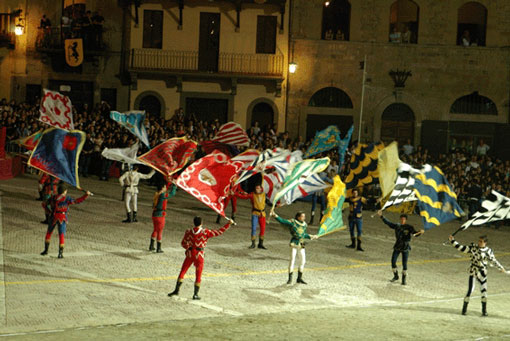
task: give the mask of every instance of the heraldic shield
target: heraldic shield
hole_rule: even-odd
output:
[[[80,39],[65,39],[65,55],[67,64],[72,67],[76,67],[82,64],[83,60],[83,41],[80,37]]]

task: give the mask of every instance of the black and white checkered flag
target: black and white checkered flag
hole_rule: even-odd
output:
[[[493,190],[491,193],[492,194],[492,198],[484,200],[481,205],[484,210],[475,212],[470,220],[466,221],[462,226],[462,230],[466,229],[472,225],[476,226],[478,225],[482,225],[489,222],[507,219],[510,219],[510,198],[504,196]]]
[[[382,209],[385,209],[390,206],[394,205],[398,205],[404,202],[413,201],[417,200],[413,190],[415,181],[414,176],[421,172],[418,170],[413,168],[408,164],[401,162],[397,170],[397,177],[394,189],[391,193],[389,198],[386,202]]]

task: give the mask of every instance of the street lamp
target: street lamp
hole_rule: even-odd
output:
[[[15,26],[15,28],[14,32],[16,36],[19,36],[23,34],[24,32],[24,21],[22,17],[20,16],[18,16],[18,22]],[[21,13],[21,10],[18,12]]]
[[[289,62],[289,73],[293,74],[295,73],[297,68],[297,64],[295,62],[291,62],[290,64]]]

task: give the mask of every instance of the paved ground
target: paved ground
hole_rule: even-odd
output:
[[[266,241],[269,250],[249,250],[248,201],[241,201],[237,227],[231,228],[221,237],[209,240],[200,301],[192,301],[193,271],[184,282],[180,298],[168,298],[167,293],[173,289],[184,254],[179,242],[195,214],[201,214],[209,228],[217,228],[212,211],[182,191],[170,200],[162,254],[147,252],[152,225],[150,218],[153,189],[142,186],[139,201],[139,223],[120,224],[125,215],[120,198],[120,188],[116,181],[105,182],[94,179],[82,179],[83,186],[95,193],[93,197],[71,209],[64,259],[56,259],[58,243],[54,235],[49,257],[40,256],[46,227],[39,223],[43,215],[39,202],[35,200],[37,184],[35,176],[25,175],[12,180],[0,182],[1,200],[0,266],[0,337],[25,340],[138,339],[145,338],[208,339],[334,339],[510,339],[510,277],[491,269],[489,275],[489,317],[481,318],[478,286],[467,317],[459,314],[466,288],[468,259],[451,247],[442,244],[459,223],[453,223],[431,230],[414,241],[410,259],[409,285],[392,284],[389,262],[394,238],[392,231],[366,211],[364,221],[366,253],[345,248],[349,238],[345,231],[330,235],[308,244],[305,277],[309,285],[286,285],[289,252],[287,231],[273,221],[268,225]],[[473,228],[459,234],[459,240],[466,243],[476,240],[479,234],[486,233],[498,259],[510,269],[510,228],[486,229]],[[280,215],[291,217],[299,208],[309,212],[309,203],[296,203],[291,207],[279,209]],[[416,215],[409,220],[416,226],[422,226]],[[69,191],[76,198],[80,192]]]

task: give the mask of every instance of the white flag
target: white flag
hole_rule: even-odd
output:
[[[104,149],[101,155],[107,159],[121,162],[131,164],[141,164],[141,162],[137,160],[137,153],[139,148],[139,144],[138,142],[127,148],[115,148],[111,149],[107,148]]]

